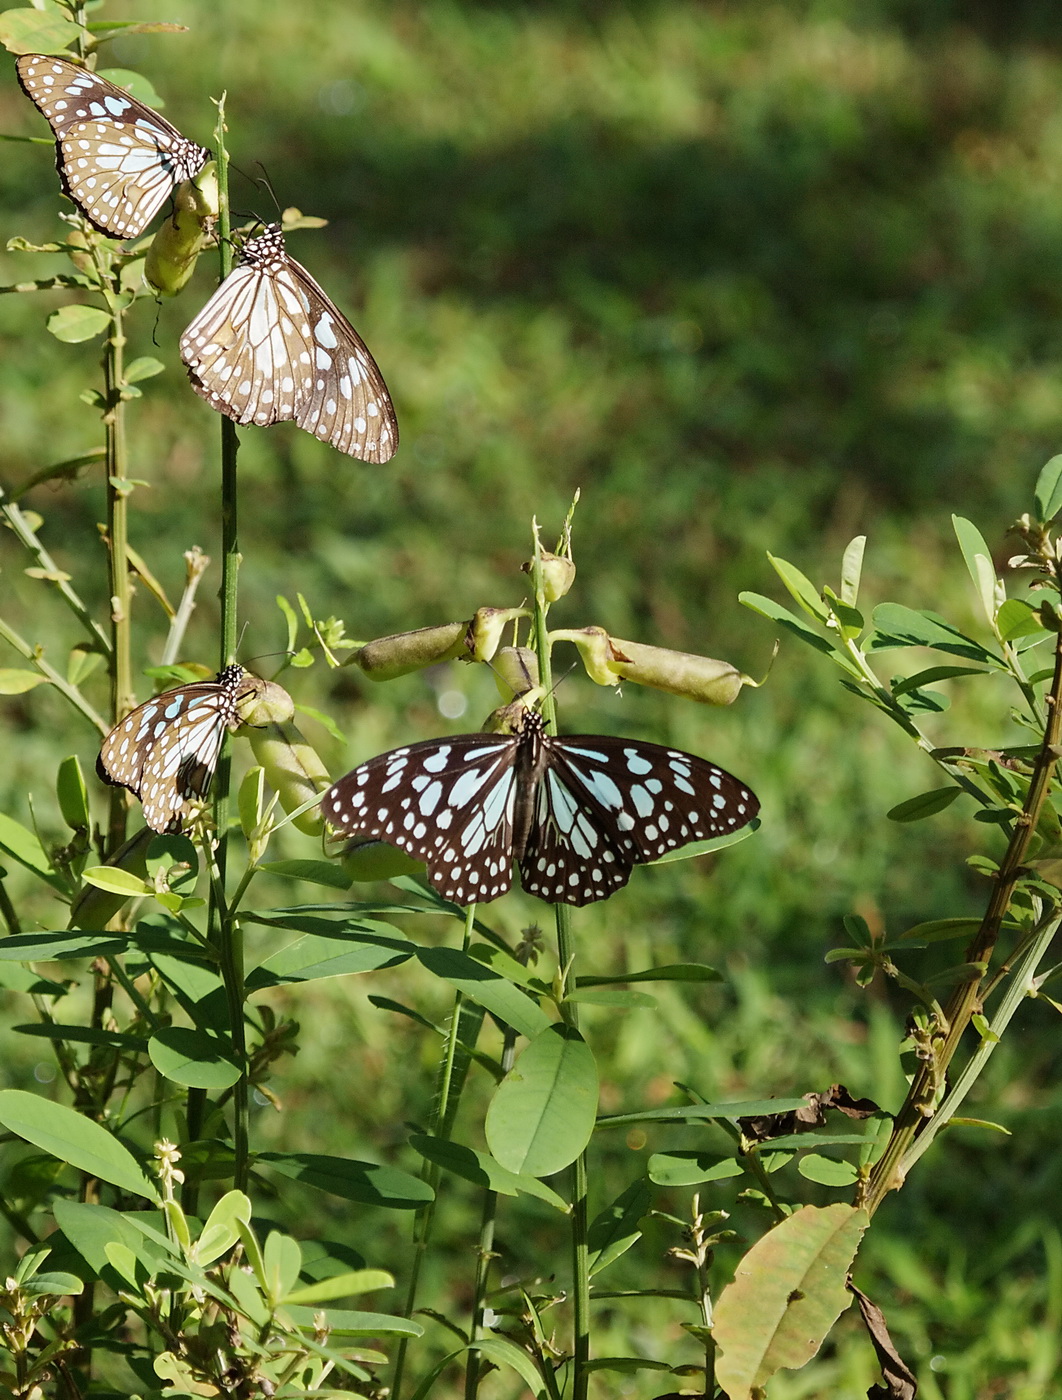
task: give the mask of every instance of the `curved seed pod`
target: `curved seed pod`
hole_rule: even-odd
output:
[[[503,647],[496,652],[492,663],[499,692],[505,698],[521,694],[539,686],[538,658],[535,652],[526,647]]]
[[[370,839],[350,841],[339,864],[353,882],[363,882],[392,879],[400,875],[414,873],[424,868],[422,864],[404,852],[382,841]]]
[[[212,224],[218,213],[218,192],[216,163],[210,160],[193,180],[183,182],[174,191],[171,213],[163,223],[148,249],[144,269],[144,279],[151,288],[161,295],[173,298],[181,291],[193,273],[199,254],[210,241]]]
[[[266,780],[278,795],[285,812],[292,812],[330,786],[331,779],[320,758],[295,725],[290,723],[272,723],[251,730],[247,735],[256,761],[265,771]],[[323,828],[323,818],[319,808],[309,809],[293,821],[296,828],[310,835],[317,835]]]
[[[543,591],[546,602],[553,603],[564,597],[573,585],[576,574],[576,566],[571,558],[542,551],[541,556]],[[532,574],[534,569],[534,561],[529,561],[520,566],[525,573]]]
[[[758,686],[757,682],[725,661],[619,639],[610,639],[616,656],[611,664],[621,678],[703,703],[720,706],[732,704],[744,685]]]
[[[132,895],[108,891],[86,884],[72,905],[68,928],[89,931],[103,930]],[[145,827],[131,837],[106,863],[107,866],[123,870],[141,880],[147,879],[146,852],[157,835],[151,828]]]
[[[248,677],[247,682],[235,701],[235,708],[242,723],[252,727],[261,727],[272,723],[280,725],[290,722],[294,715],[294,703],[288,692],[276,682],[268,681],[255,677]]]
[[[505,629],[513,621],[530,615],[526,608],[506,608],[482,607],[477,611],[468,625],[466,640],[467,649],[473,660],[483,662],[492,660],[499,647]]]
[[[619,685],[620,677],[615,667],[619,656],[615,649],[616,645],[603,628],[592,626],[581,629],[556,630],[550,633],[550,641],[565,640],[570,641],[578,648],[581,659],[589,677],[599,685]]]
[[[371,680],[378,681],[389,680],[464,654],[466,650],[465,641],[470,624],[466,622],[455,622],[428,627],[389,636],[371,641],[354,653],[345,665],[356,663]]]

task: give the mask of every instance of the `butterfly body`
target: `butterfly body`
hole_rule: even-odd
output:
[[[547,901],[581,905],[606,898],[627,883],[634,865],[652,861],[692,841],[728,834],[749,823],[759,810],[758,800],[738,779],[698,757],[658,745],[607,736],[548,736],[539,714],[529,711],[513,735],[474,734],[416,744],[379,756],[353,770],[326,792],[322,805],[327,820],[339,833],[387,841],[426,863],[429,882],[453,903],[489,902],[511,888],[513,861],[519,864],[523,889]]]
[[[103,233],[119,238],[137,237],[145,230],[177,185],[198,175],[212,153],[185,137],[165,119],[123,89],[95,73],[54,56],[29,54],[18,57],[15,68],[22,88],[48,120],[56,140],[56,164],[64,190],[90,222]]]
[[[193,387],[210,405],[238,423],[265,425],[288,420],[347,454],[375,464],[388,461],[398,447],[398,427],[390,397],[379,368],[358,333],[305,268],[287,253],[279,225],[270,225],[263,234],[242,244],[238,265],[182,335],[181,354]]]
[[[132,711],[105,737],[97,763],[98,776],[111,785],[125,786],[142,801],[146,824],[157,832],[179,831],[191,802],[207,795],[226,731],[240,724],[235,701],[253,680],[240,665],[231,665],[220,672],[214,682],[196,682],[162,693]]]

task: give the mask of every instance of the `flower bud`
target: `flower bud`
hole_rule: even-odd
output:
[[[406,853],[382,841],[373,839],[357,839],[348,843],[340,863],[341,868],[353,882],[363,882],[392,879],[398,876],[417,872],[423,868],[422,864]]]
[[[90,931],[102,930],[132,895],[105,890],[87,883],[72,904],[68,928]],[[152,829],[145,827],[124,843],[122,847],[106,862],[106,866],[121,869],[141,880],[147,879],[146,852],[157,834]]]
[[[283,725],[290,722],[294,715],[294,703],[288,692],[278,683],[248,676],[235,702],[235,709],[242,723],[252,727],[260,727],[271,724]]]
[[[542,551],[541,556],[542,581],[544,598],[547,603],[553,603],[564,597],[573,585],[576,574],[576,568],[571,558]],[[534,573],[534,560],[525,563],[521,566],[523,571],[529,574]]]
[[[615,666],[625,657],[616,651],[616,645],[602,627],[588,627],[580,629],[557,630],[550,634],[551,641],[566,640],[576,645],[585,669],[592,680],[599,685],[618,685],[620,678]]]
[[[491,661],[497,651],[506,628],[513,620],[530,616],[526,608],[508,608],[482,607],[476,612],[468,626],[466,641],[467,649],[473,660],[483,662]]]
[[[492,663],[499,692],[504,698],[520,694],[539,686],[538,658],[535,652],[525,647],[503,647],[496,652]]]
[[[69,246],[73,248],[84,249],[84,252],[69,252],[70,261],[80,273],[96,275],[96,268],[90,252],[87,237],[81,228],[72,228],[67,236],[66,241]]]
[[[621,678],[700,702],[718,706],[732,704],[744,685],[758,686],[757,682],[725,661],[619,639],[611,639],[614,656],[611,665]]]
[[[330,777],[315,750],[309,745],[295,725],[290,723],[270,723],[263,727],[252,729],[248,736],[256,762],[265,770],[266,780],[277,794],[284,811],[290,813],[325,790],[331,783]],[[293,820],[296,828],[309,835],[317,835],[323,829],[323,817],[318,807],[309,809]]]
[[[465,640],[470,624],[463,622],[454,622],[393,635],[369,642],[354,653],[345,664],[357,663],[368,677],[375,681],[389,680],[465,654]]]
[[[210,240],[212,224],[218,213],[218,193],[216,163],[210,160],[192,181],[184,181],[173,193],[172,211],[160,228],[149,248],[145,259],[144,278],[148,285],[160,295],[172,297],[180,292],[191,276],[200,253]]]

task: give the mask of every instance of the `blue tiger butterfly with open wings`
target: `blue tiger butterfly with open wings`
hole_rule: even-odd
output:
[[[15,61],[19,84],[49,122],[56,140],[56,163],[63,189],[83,214],[99,231],[121,239],[137,237],[145,230],[177,185],[196,176],[210,158],[211,152],[184,137],[175,127],[124,89],[93,72],[56,56],[26,53]]]
[[[97,762],[97,773],[108,784],[127,787],[142,802],[146,824],[157,832],[179,832],[193,802],[207,796],[226,732],[242,723],[236,703],[260,683],[239,665],[229,665],[212,681],[195,682],[161,693],[134,710],[106,735]]]
[[[715,765],[677,749],[610,736],[549,736],[539,713],[523,709],[512,734],[479,733],[417,743],[380,755],[352,770],[325,793],[321,807],[332,828],[345,835],[379,839],[426,863],[428,880],[440,895],[458,905],[491,901],[511,889],[513,861],[519,864],[523,889],[549,902],[582,905],[606,898],[626,884],[634,865],[651,862],[686,844],[733,833],[748,824],[760,810],[757,798],[741,781]]]

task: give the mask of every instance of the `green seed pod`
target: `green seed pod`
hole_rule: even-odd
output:
[[[355,882],[363,882],[392,879],[398,876],[417,872],[423,868],[422,864],[404,852],[379,840],[353,840],[347,847],[340,862],[341,869]]]
[[[616,670],[617,662],[616,645],[602,627],[588,627],[580,629],[557,630],[550,634],[551,641],[566,640],[575,644],[579,651],[581,659],[589,677],[599,685],[619,685],[620,677]]]
[[[72,905],[68,928],[90,931],[103,930],[132,895],[117,893],[86,884]],[[106,864],[111,867],[123,870],[141,880],[147,879],[147,852],[157,833],[146,826],[128,840]]]
[[[510,702],[492,711],[483,725],[481,732],[511,735],[518,733],[523,729],[525,713],[542,695],[542,688],[537,686],[520,694]]]
[[[499,692],[503,698],[521,694],[540,685],[537,654],[528,648],[518,647],[503,647],[495,654],[492,664]]]
[[[392,635],[369,642],[352,655],[345,664],[357,663],[368,677],[375,681],[389,680],[465,654],[465,640],[470,624],[462,622],[454,622]]]
[[[576,566],[571,558],[542,551],[541,560],[543,591],[546,603],[553,603],[564,597],[573,585],[576,574]],[[529,574],[534,573],[534,560],[527,562],[521,566],[523,571]]]
[[[521,608],[507,608],[484,607],[477,610],[468,626],[466,641],[468,652],[475,661],[486,662],[492,660],[500,645],[503,633],[507,626],[516,619],[529,617],[528,610]]]
[[[199,255],[210,241],[212,224],[218,213],[218,193],[216,164],[211,160],[193,180],[184,182],[174,190],[172,212],[160,228],[147,252],[143,276],[148,285],[160,295],[171,297],[179,293],[192,275]]]
[[[288,692],[280,684],[255,677],[246,677],[244,686],[235,702],[235,708],[242,723],[252,727],[260,727],[270,724],[284,725],[290,722],[294,715],[294,703]]]
[[[331,779],[315,750],[309,745],[295,725],[290,723],[270,723],[263,727],[252,729],[248,736],[256,762],[265,770],[266,780],[278,795],[285,812],[294,811],[330,786]],[[293,821],[296,828],[309,835],[317,835],[323,828],[323,817],[318,807],[309,809]]]
[[[616,639],[609,639],[615,656],[610,664],[621,678],[703,703],[720,706],[732,704],[744,685],[757,686],[756,682],[727,662],[687,653]]]

